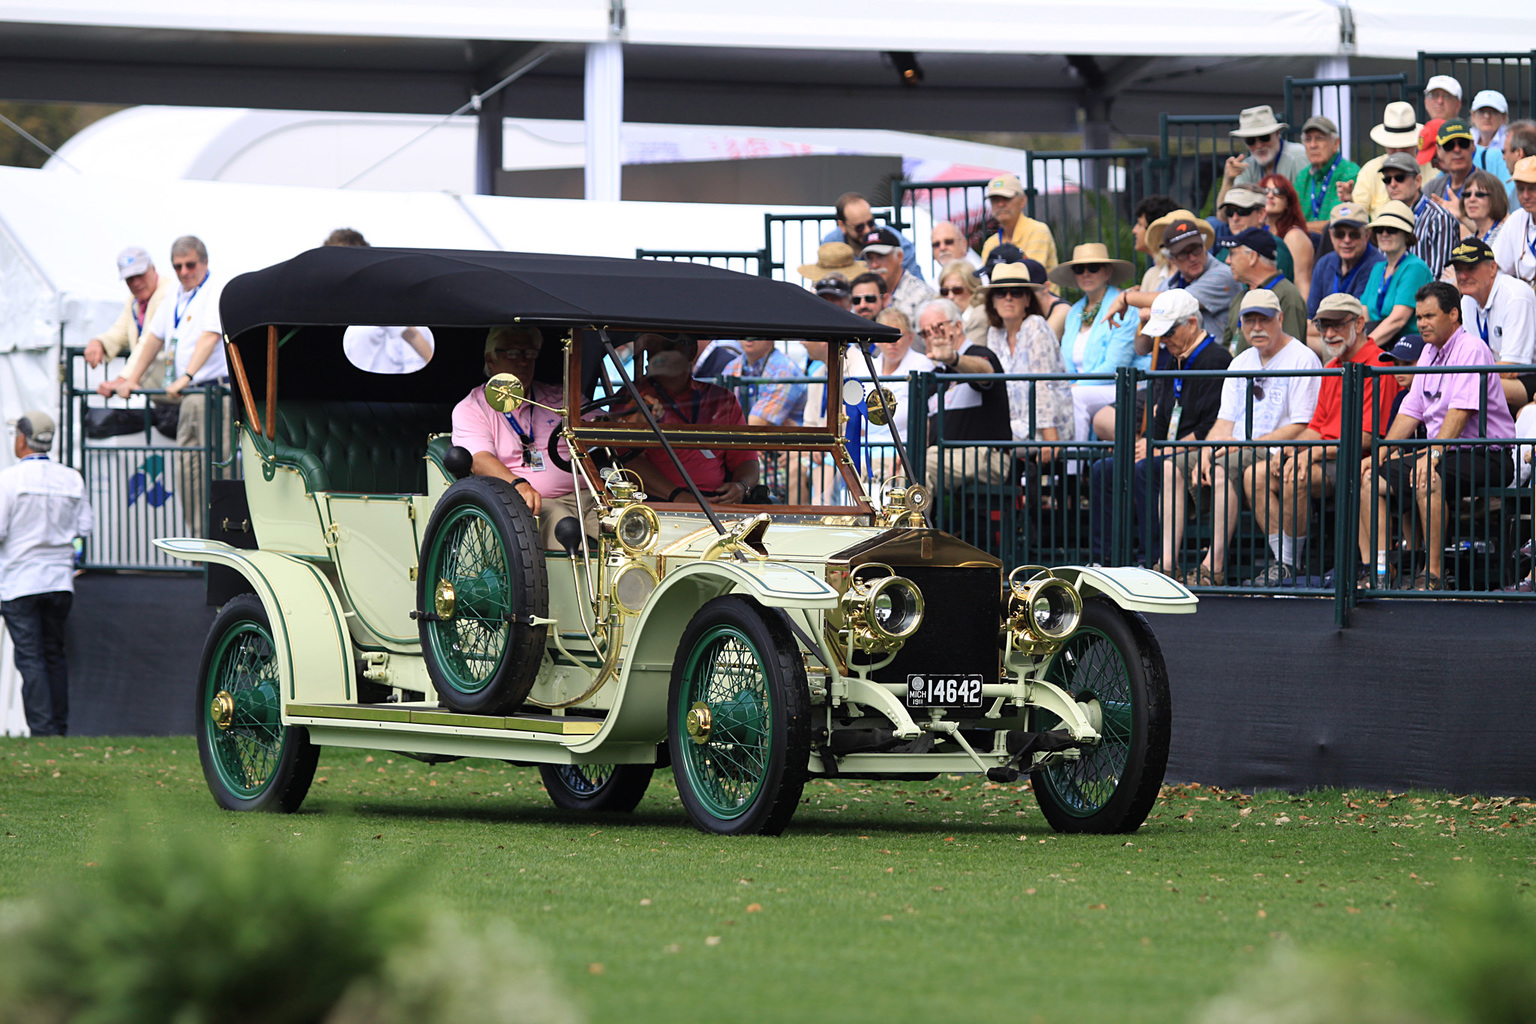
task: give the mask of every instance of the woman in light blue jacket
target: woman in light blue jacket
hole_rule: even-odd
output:
[[[1135,317],[1125,317],[1119,327],[1110,325],[1108,312],[1122,287],[1134,277],[1134,266],[1127,261],[1110,258],[1107,247],[1101,243],[1086,243],[1075,247],[1072,260],[1061,263],[1048,275],[1055,284],[1083,291],[1083,296],[1069,309],[1062,336],[1062,359],[1067,373],[1112,374],[1120,367],[1133,364],[1147,370],[1151,355],[1136,357],[1133,344],[1141,321]],[[1115,384],[1111,381],[1089,379],[1076,382],[1072,390],[1075,440],[1092,440],[1091,419],[1102,408],[1115,402]]]

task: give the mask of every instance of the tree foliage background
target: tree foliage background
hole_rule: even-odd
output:
[[[23,128],[55,151],[67,140],[91,123],[122,108],[117,106],[90,104],[83,105],[46,103],[0,102],[0,113]],[[0,121],[0,165],[38,168],[46,162],[49,156],[4,123]]]

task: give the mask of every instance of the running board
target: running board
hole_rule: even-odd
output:
[[[296,724],[309,724],[318,720],[326,724],[354,723],[361,728],[383,723],[546,734],[567,737],[588,737],[598,733],[603,723],[600,719],[542,715],[522,715],[506,716],[478,715],[446,711],[435,705],[395,703],[385,704],[313,704],[291,703],[285,706],[285,718]]]

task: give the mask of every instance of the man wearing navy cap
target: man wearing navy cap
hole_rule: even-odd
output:
[[[1460,192],[1473,169],[1475,142],[1471,126],[1459,117],[1442,122],[1437,133],[1438,163],[1445,172],[1432,181],[1426,192],[1431,199],[1454,210],[1459,208]]]
[[[1275,236],[1262,227],[1251,227],[1221,241],[1221,246],[1228,251],[1227,262],[1237,282],[1245,287],[1245,291],[1233,298],[1229,309],[1227,334],[1224,341],[1234,353],[1240,353],[1249,347],[1241,322],[1240,311],[1246,295],[1255,290],[1267,290],[1275,295],[1286,335],[1295,338],[1305,338],[1307,319],[1306,303],[1297,287],[1280,273],[1276,266],[1277,242]]]
[[[937,297],[933,289],[917,276],[905,271],[900,237],[891,228],[879,227],[868,232],[863,236],[860,257],[868,266],[871,272],[880,275],[886,283],[887,308],[896,308],[907,316],[909,323],[916,323],[919,311],[923,305]]]
[[[1514,365],[1536,364],[1536,294],[1531,287],[1499,271],[1493,251],[1481,238],[1469,237],[1461,241],[1452,252],[1451,261],[1461,298],[1461,321],[1464,329],[1474,334],[1492,350],[1498,363]],[[1503,373],[1501,377],[1504,393],[1511,411],[1517,412],[1536,395],[1536,373],[1523,374]]]

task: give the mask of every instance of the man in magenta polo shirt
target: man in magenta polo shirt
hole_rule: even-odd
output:
[[[473,474],[498,478],[513,484],[539,522],[542,545],[548,550],[561,549],[554,537],[554,526],[566,516],[578,517],[568,444],[560,434],[562,414],[538,406],[562,409],[565,400],[560,387],[533,380],[533,374],[544,338],[536,327],[521,325],[493,327],[486,336],[484,369],[487,377],[508,372],[523,382],[532,401],[511,413],[499,413],[487,404],[483,386],[476,386],[452,411],[452,442],[471,452]],[[598,533],[593,502],[584,500],[589,537]]]
[[[692,378],[698,343],[693,337],[650,333],[637,338],[637,349],[645,354],[645,375],[638,384],[650,410],[660,425],[694,424],[745,427],[747,420],[735,395],[725,388]],[[743,503],[749,491],[759,482],[760,466],[757,452],[730,449],[711,450],[679,447],[674,450],[690,477],[710,504],[731,505]],[[660,447],[642,449],[624,464],[637,473],[650,500],[662,502],[692,502],[691,495],[673,463]]]
[[[1387,496],[1413,489],[1426,534],[1427,552],[1425,568],[1405,583],[1414,590],[1441,590],[1445,503],[1474,494],[1476,488],[1508,482],[1512,472],[1511,446],[1471,446],[1448,444],[1391,451],[1376,470],[1369,459],[1363,463],[1359,548],[1363,563],[1374,568],[1376,586],[1387,586],[1389,529]],[[1515,431],[1498,372],[1483,374],[1422,373],[1413,375],[1412,385],[1386,437],[1387,441],[1411,438],[1422,423],[1430,439],[1514,438]],[[1446,367],[1495,366],[1498,358],[1484,341],[1462,329],[1460,295],[1454,285],[1432,282],[1420,288],[1415,297],[1419,329],[1425,343],[1417,365]],[[1372,489],[1377,496],[1374,502],[1366,497]]]

